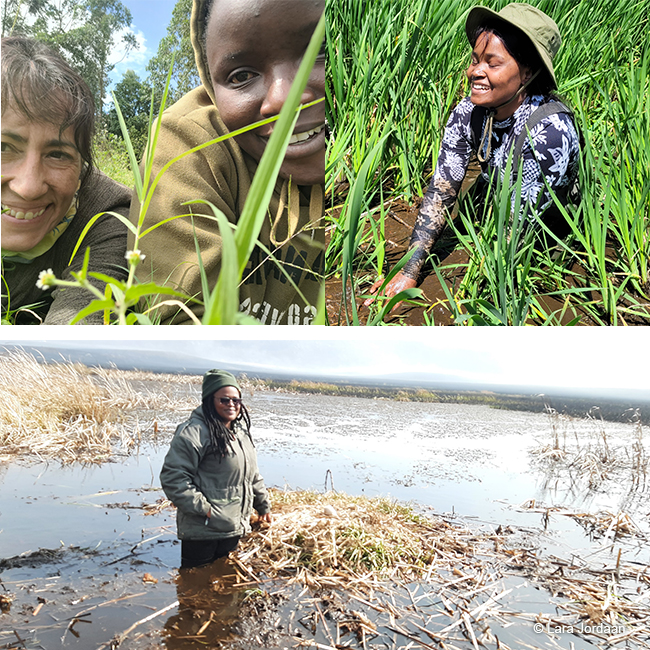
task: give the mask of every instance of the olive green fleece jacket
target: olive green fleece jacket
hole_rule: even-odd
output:
[[[179,539],[205,540],[241,536],[250,532],[250,518],[254,508],[261,516],[271,511],[266,488],[258,470],[256,452],[250,435],[235,423],[231,454],[221,458],[210,450],[210,434],[201,406],[193,411],[189,419],[177,427],[160,474],[161,484],[166,495],[177,508],[177,529]]]
[[[193,214],[164,223],[141,239],[139,247],[146,257],[138,270],[138,280],[174,288],[192,297],[203,298],[200,270],[196,249],[197,242],[210,289],[214,288],[220,271],[221,255],[221,237],[215,220],[196,215],[214,215],[208,205],[197,203],[184,206],[185,202],[208,201],[222,211],[231,223],[236,224],[242,212],[257,164],[233,139],[226,139],[174,162],[164,174],[155,190],[144,221],[144,229],[176,216]],[[323,186],[300,186],[278,178],[259,238],[260,242],[273,256],[257,245],[243,274],[239,295],[240,311],[250,314],[265,324],[309,324],[314,316],[323,279],[325,240],[323,223]],[[185,151],[227,133],[215,104],[205,53],[202,14],[206,0],[194,0],[191,28],[196,61],[203,84],[187,94],[162,114],[159,140],[154,155],[154,176],[168,162]],[[191,318],[176,305],[168,304],[157,308],[162,324],[190,324]],[[134,194],[130,220],[137,222],[140,209],[139,201]],[[189,302],[190,309],[200,318],[203,314],[203,306]],[[277,261],[298,287],[298,292],[278,266]],[[130,233],[129,249],[135,239]]]

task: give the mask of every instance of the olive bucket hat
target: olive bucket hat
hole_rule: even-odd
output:
[[[499,12],[480,6],[474,7],[468,14],[465,27],[467,36],[470,41],[478,28],[488,23],[505,23],[522,31],[530,40],[538,53],[556,88],[557,86],[552,62],[561,44],[561,38],[559,30],[555,22],[547,15],[537,8],[525,3],[510,3]]]

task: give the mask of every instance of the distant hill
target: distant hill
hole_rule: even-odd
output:
[[[502,395],[530,396],[537,398],[567,398],[585,400],[593,399],[595,404],[604,400],[631,407],[643,405],[650,406],[650,391],[642,389],[631,389],[620,395],[613,395],[611,390],[594,388],[576,388],[488,383],[475,383],[459,379],[454,376],[429,373],[386,373],[380,376],[366,377],[356,377],[312,371],[307,368],[290,372],[273,370],[250,363],[235,364],[198,356],[186,352],[139,350],[120,348],[120,342],[116,340],[114,348],[90,349],[87,341],[67,341],[55,344],[31,341],[22,343],[5,343],[0,349],[20,348],[50,362],[64,360],[82,363],[87,366],[114,367],[124,370],[142,370],[160,373],[185,374],[202,374],[212,368],[218,367],[237,374],[245,373],[249,376],[267,380],[289,381],[293,380],[326,382],[337,385],[377,387],[390,389],[399,388],[421,389],[451,392],[481,392]]]

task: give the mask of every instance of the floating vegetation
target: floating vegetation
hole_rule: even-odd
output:
[[[596,634],[596,639],[611,643],[622,641],[647,643],[650,637],[646,623],[650,614],[650,606],[643,595],[650,585],[650,567],[622,561],[620,551],[613,567],[594,566],[576,556],[570,561],[554,557],[545,558],[522,541],[520,531],[507,526],[485,532],[473,530],[442,517],[423,517],[408,507],[386,499],[357,497],[331,492],[325,494],[271,490],[274,520],[270,526],[259,527],[240,543],[239,553],[230,555],[241,586],[257,585],[245,610],[252,616],[269,609],[280,594],[294,602],[293,612],[300,610],[298,621],[310,634],[293,632],[294,647],[345,648],[403,648],[404,639],[424,648],[494,647],[518,649],[499,640],[493,628],[524,620],[550,633],[559,628],[580,634]],[[557,598],[555,615],[511,611],[509,594],[527,583],[547,588]],[[612,519],[593,517],[591,524],[626,532],[632,521],[621,514]],[[318,629],[328,644],[315,642]],[[520,576],[516,585],[512,576]]]
[[[584,485],[588,488],[594,490],[600,489],[606,481],[616,478],[624,480],[629,484],[630,491],[638,491],[645,486],[650,466],[650,457],[645,447],[643,425],[637,412],[632,412],[629,418],[634,425],[630,436],[626,440],[619,437],[615,441],[608,431],[596,408],[588,418],[575,420],[552,409],[547,410],[551,428],[551,440],[530,451],[537,463],[545,468],[547,472],[561,472],[566,473],[573,485]]]
[[[119,633],[94,646],[105,650],[118,648],[205,647],[244,650],[280,648],[317,648],[321,650],[396,650],[430,648],[451,650],[553,648],[558,634],[570,634],[596,648],[646,648],[650,642],[650,602],[650,567],[637,561],[637,554],[624,546],[607,563],[574,553],[568,559],[542,553],[538,547],[540,531],[507,526],[468,526],[444,516],[423,516],[407,506],[384,498],[365,498],[336,493],[271,490],[274,518],[271,526],[257,524],[227,561],[177,574],[176,594],[167,589],[168,600],[155,600],[156,610],[142,614],[140,609],[149,590],[164,589],[169,580],[169,566],[160,563],[156,546],[162,533],[169,537],[169,525],[146,529],[148,536],[125,553],[124,545],[102,551],[73,547],[29,552],[5,560],[5,569],[51,563],[78,572],[71,560],[74,553],[82,553],[91,579],[76,584],[74,602],[56,579],[48,579],[33,592],[34,576],[3,583],[6,607],[12,606],[6,633],[0,631],[0,648],[16,642],[11,626],[25,639],[24,617],[33,628],[40,602],[53,620],[40,619],[38,630],[55,629],[59,638],[75,632],[74,623],[87,622],[105,608],[120,605]],[[121,573],[120,589],[105,590],[107,570],[125,561],[132,569]],[[153,503],[140,505],[143,515],[166,516],[172,506],[162,497]],[[598,525],[625,530],[631,523],[622,515]],[[544,507],[531,501],[526,506],[529,511],[543,511]],[[536,632],[534,645],[529,644],[531,628]],[[580,514],[553,509],[559,515]],[[125,617],[123,606],[135,610]],[[539,592],[530,604],[530,591]]]
[[[533,499],[524,503],[519,509],[523,511],[542,514],[544,526],[547,527],[551,515],[565,516],[574,520],[590,533],[591,538],[602,538],[615,540],[624,537],[629,537],[648,541],[648,536],[632,519],[629,514],[622,512],[613,513],[608,511],[600,511],[596,513],[581,512],[558,506],[544,506]]]

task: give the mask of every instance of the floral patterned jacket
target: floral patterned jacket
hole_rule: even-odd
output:
[[[417,249],[402,271],[405,275],[416,278],[433,245],[444,229],[446,213],[453,208],[472,155],[478,146],[472,133],[472,113],[475,105],[465,97],[452,112],[445,129],[434,175],[422,203],[409,246]],[[523,163],[521,196],[522,204],[522,216],[532,217],[532,211],[542,212],[553,202],[543,179],[561,197],[577,178],[580,150],[580,140],[571,117],[565,113],[554,113],[540,121],[531,131],[534,151],[529,139],[523,146],[521,157]],[[488,181],[497,173],[504,179],[507,160],[510,152],[532,113],[550,97],[535,95],[527,98],[511,117],[493,124],[491,149],[487,160],[481,164],[483,178]]]

